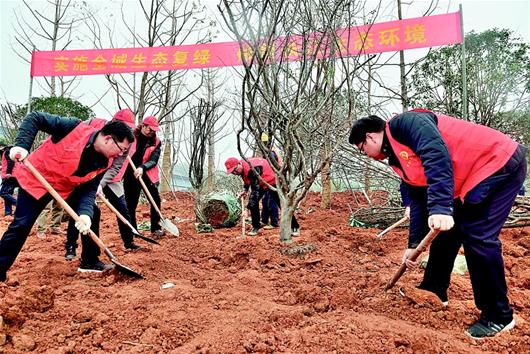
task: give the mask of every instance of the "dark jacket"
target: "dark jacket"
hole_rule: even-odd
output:
[[[42,131],[49,134],[53,143],[57,143],[77,127],[81,120],[74,118],[66,118],[41,112],[31,112],[23,121],[20,127],[16,140],[15,145],[22,147],[29,151],[38,132]],[[95,139],[99,133],[97,130],[89,139],[81,155],[79,166],[73,175],[76,176],[85,176],[89,173],[97,170],[108,165],[108,159],[103,155],[95,151],[93,144]],[[84,214],[93,217],[93,207],[98,186],[103,175],[102,172],[94,178],[80,185],[76,188],[79,192],[80,197],[77,209],[78,214]]]

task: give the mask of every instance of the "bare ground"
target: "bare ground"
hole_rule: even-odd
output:
[[[49,235],[46,240],[40,240],[32,233],[10,272],[8,283],[0,285],[0,312],[4,322],[0,324],[0,352],[13,353],[28,351],[52,353],[243,353],[247,352],[274,353],[529,353],[530,349],[530,228],[505,230],[502,234],[510,299],[516,312],[517,328],[492,339],[477,341],[465,336],[464,331],[477,317],[468,276],[454,275],[449,293],[449,307],[443,308],[437,300],[414,290],[422,275],[420,269],[407,272],[389,293],[383,292],[383,287],[397,269],[406,243],[405,229],[392,232],[379,242],[373,236],[380,230],[352,228],[347,223],[351,195],[334,193],[332,209],[320,211],[318,195],[310,195],[299,216],[303,234],[291,245],[280,244],[277,230],[263,231],[256,237],[239,239],[240,227],[216,230],[213,234],[196,234],[194,226],[193,199],[189,194],[179,193],[175,201],[171,195],[164,196],[163,211],[167,217],[180,217],[181,238],[166,236],[159,246],[146,245],[147,251],[125,252],[117,231],[116,220],[103,205],[102,238],[121,262],[144,274],[145,280],[135,280],[113,272],[102,275],[87,275],[76,272],[78,261],[68,262],[63,259],[65,235]],[[147,205],[142,205],[138,214],[147,219]],[[405,287],[407,298],[397,294],[398,287]],[[292,250],[292,246],[303,246],[304,254]],[[5,220],[0,220],[0,232],[8,226]],[[167,281],[175,285],[170,288],[160,288]]]

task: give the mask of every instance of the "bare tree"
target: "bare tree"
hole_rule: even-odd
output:
[[[215,127],[222,115],[218,114],[218,110],[220,106],[220,102],[214,102],[212,105],[209,100],[199,99],[197,106],[190,110],[190,131],[189,156],[189,179],[192,186],[197,192],[199,196],[203,193],[205,185],[205,173],[204,169],[206,160],[210,158],[209,153],[209,148],[211,143],[216,143],[210,139],[218,135],[219,131],[216,131]]]
[[[340,38],[337,29],[355,26],[355,14],[359,13],[364,4],[348,1],[260,1],[240,2],[224,0],[219,7],[225,22],[240,44],[242,62],[244,70],[241,103],[241,125],[238,131],[238,149],[243,156],[241,139],[249,131],[259,151],[269,162],[276,174],[276,189],[279,195],[282,212],[280,230],[280,241],[291,242],[291,220],[297,205],[305,196],[321,170],[332,157],[340,142],[344,140],[354,116],[353,112],[357,101],[351,89],[351,79],[361,64],[358,56],[347,60],[343,51],[352,39],[348,36]],[[271,156],[269,147],[258,138],[266,131],[283,151],[284,162],[281,166]],[[291,61],[296,56],[300,61]],[[300,42],[294,41],[295,36]]]
[[[145,72],[138,75],[122,74],[106,76],[111,88],[115,92],[117,107],[127,106],[134,111],[139,120],[148,113],[157,116],[163,128],[165,139],[163,145],[162,166],[163,182],[160,190],[165,191],[169,190],[172,172],[177,156],[173,138],[175,134],[175,123],[182,119],[186,113],[175,109],[191,97],[202,85],[202,80],[196,81],[194,85],[186,84],[185,76],[190,74],[185,71],[169,71],[167,72]],[[210,25],[205,19],[196,3],[191,1],[184,2],[161,0],[151,0],[147,5],[145,1],[138,1],[145,26],[145,34],[131,23],[123,8],[121,14],[123,24],[131,40],[125,44],[118,44],[115,34],[116,23],[102,23],[97,16],[91,18],[91,28],[94,45],[98,48],[128,46],[139,47],[172,46],[181,45],[193,35]],[[111,34],[108,39],[103,35],[107,33]],[[205,35],[197,41],[204,41]]]
[[[14,12],[16,24],[13,29],[15,33],[14,38],[16,42],[13,49],[17,56],[27,63],[31,63],[31,54],[33,51],[46,50],[65,50],[69,47],[76,35],[75,31],[79,25],[81,25],[86,18],[83,10],[84,6],[84,2],[78,3],[71,0],[66,1],[60,0],[48,0],[46,6],[41,9],[36,9],[34,3],[29,4],[27,0],[22,0],[25,9]],[[50,96],[64,96],[76,87],[78,80],[72,78],[56,77],[52,76],[51,78],[44,77],[45,82],[44,89],[49,92]],[[59,87],[57,87],[57,79],[59,82]]]

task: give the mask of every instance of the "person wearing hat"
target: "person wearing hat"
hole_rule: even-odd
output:
[[[122,181],[126,166],[125,162],[130,149],[135,143],[134,141],[128,150],[114,159],[112,165],[104,174],[99,184],[97,194],[102,193],[117,210],[123,216],[130,222],[130,218],[126,203]],[[70,218],[67,231],[67,240],[65,246],[66,251],[65,256],[66,260],[73,260],[76,256],[77,241],[79,233],[75,227],[73,220]],[[135,251],[143,248],[135,243],[133,234],[130,228],[117,218],[120,234],[124,244],[125,249]],[[135,127],[134,113],[129,109],[123,109],[115,113],[112,120],[116,120],[124,122],[132,131]],[[86,122],[91,126],[100,129],[109,121],[101,118],[93,118]],[[100,217],[100,212],[99,208],[96,203],[94,206],[94,213],[95,217]]]
[[[225,161],[226,173],[229,174],[239,175],[242,179],[244,183],[244,191],[241,196],[247,195],[249,189],[251,191],[247,208],[251,211],[252,227],[252,231],[248,233],[251,237],[257,235],[260,227],[260,216],[259,203],[265,192],[269,190],[270,196],[278,206],[280,203],[277,191],[270,190],[266,184],[260,180],[258,176],[274,188],[276,184],[275,175],[267,160],[260,158],[249,158],[250,165],[246,161],[231,157]],[[299,225],[294,214],[291,221],[292,236],[300,236]]]
[[[126,163],[126,168],[124,176],[124,190],[127,207],[131,217],[131,223],[137,230],[136,210],[142,188],[138,180],[141,177],[159,209],[161,209],[161,201],[158,189],[159,181],[159,173],[158,162],[161,152],[161,142],[158,138],[156,133],[160,131],[158,120],[153,116],[146,116],[141,124],[134,130],[135,142],[128,153],[137,169],[133,170],[132,166]],[[154,237],[160,237],[164,236],[164,232],[159,224],[160,220],[160,216],[154,207],[151,204],[150,215],[151,231]]]
[[[98,246],[87,233],[91,230],[95,232],[99,230],[93,207],[98,186],[103,174],[112,164],[113,159],[126,151],[134,139],[132,132],[123,122],[117,121],[110,122],[99,129],[89,125],[77,118],[66,118],[41,112],[32,112],[26,116],[20,125],[14,145],[10,151],[10,158],[21,162],[26,158],[63,199],[79,214],[79,219],[74,226],[83,234],[82,239],[83,249],[78,270],[80,272],[101,272],[114,267],[99,260],[100,250]],[[13,172],[20,186],[14,219],[0,240],[0,282],[6,281],[7,273],[19,254],[38,216],[53,197],[47,190],[23,163],[16,163]],[[51,134],[43,144],[30,154],[29,152],[39,131]]]

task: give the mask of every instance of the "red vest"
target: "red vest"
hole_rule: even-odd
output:
[[[98,130],[102,129],[103,127],[108,121],[104,119],[100,118],[93,118],[87,123],[91,126],[97,129]]]
[[[29,155],[28,159],[32,164],[50,184],[63,198],[67,198],[74,189],[81,184],[87,182],[106,170],[113,163],[110,158],[107,167],[96,170],[83,177],[73,176],[79,165],[81,155],[91,135],[97,130],[82,121],[78,126],[56,144],[51,141],[51,137],[46,140],[39,148]],[[14,174],[22,188],[36,199],[39,199],[48,192],[22,163],[16,163],[14,170]]]
[[[158,183],[160,179],[159,176],[159,168],[157,163],[154,167],[146,171],[144,171],[152,183]],[[147,147],[144,153],[142,160],[142,164],[148,161],[152,153],[161,142],[158,138],[156,138],[155,145]],[[121,181],[129,163],[127,158],[122,167],[118,173],[112,181],[113,183]],[[129,156],[133,156],[136,150],[136,139],[130,146],[129,152]],[[137,168],[140,166],[136,166]]]
[[[2,154],[1,158],[2,158],[1,174],[1,178],[4,179],[6,178],[7,172],[7,168],[8,162],[6,156],[6,149]]]
[[[507,136],[500,132],[485,126],[479,125],[444,115],[436,113],[438,120],[438,128],[443,139],[448,148],[452,163],[454,180],[454,198],[459,198],[463,201],[466,194],[482,181],[496,172],[506,164],[516,150],[518,144]],[[391,146],[400,163],[402,170],[398,167],[391,166],[398,175],[407,183],[414,186],[427,186],[427,181],[422,164],[418,156],[408,147],[400,143],[393,138],[387,123],[385,130]],[[414,110],[421,112],[429,112],[422,110]]]
[[[250,158],[249,161],[253,167],[262,167],[262,172],[261,176],[263,180],[264,180],[271,185],[274,186],[276,185],[276,181],[274,173],[267,160],[262,158]],[[250,180],[248,179],[248,175],[251,170],[250,166],[244,159],[240,160],[243,168],[242,178],[245,185],[250,185]],[[260,180],[260,186],[264,188],[268,187]]]

